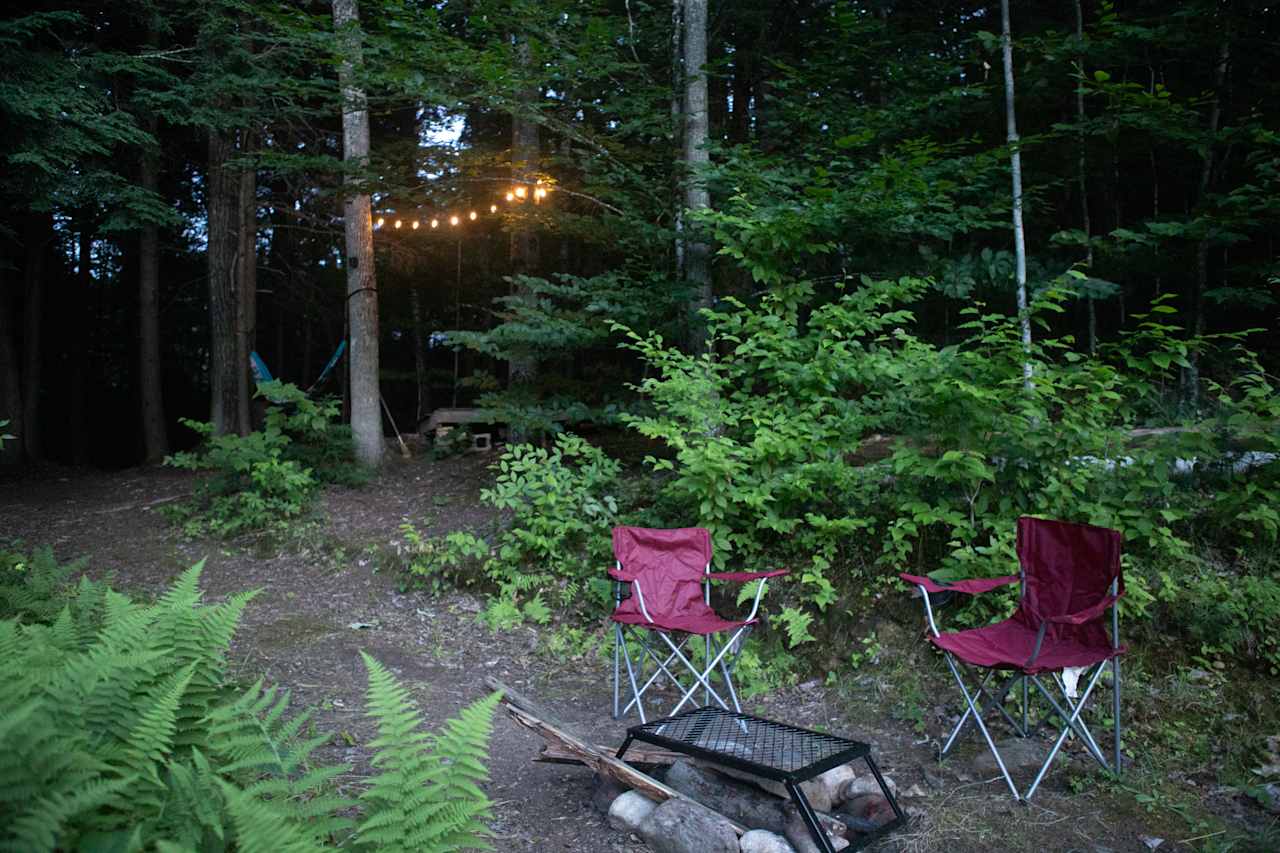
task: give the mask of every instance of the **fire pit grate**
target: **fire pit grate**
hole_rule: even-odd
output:
[[[859,759],[866,761],[895,815],[895,819],[863,838],[849,849],[855,849],[903,824],[905,817],[875,764],[868,744],[767,719],[714,707],[703,707],[629,728],[617,756],[620,760],[635,739],[784,783],[819,849],[825,853],[834,853],[834,848],[799,785],[834,767]]]

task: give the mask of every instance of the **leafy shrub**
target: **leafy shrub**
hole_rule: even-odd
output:
[[[183,469],[214,472],[198,486],[191,502],[171,505],[165,509],[190,535],[210,534],[231,536],[250,531],[284,528],[307,510],[321,482],[359,484],[368,474],[353,463],[350,428],[333,423],[339,411],[336,400],[313,400],[294,386],[276,381],[259,384],[257,394],[270,400],[263,428],[244,436],[236,434],[213,435],[213,424],[185,419],[181,422],[204,437],[203,445],[194,452],[181,452],[166,458],[166,464]]]
[[[101,584],[83,578],[54,617],[45,621],[0,619],[0,675],[7,687],[0,699],[0,812],[6,815],[0,847],[33,851],[77,849],[238,850],[316,850],[335,845],[358,850],[483,850],[488,801],[475,784],[485,778],[483,763],[496,694],[474,705],[432,738],[420,733],[421,720],[406,690],[369,657],[369,714],[379,722],[374,765],[380,769],[361,798],[365,808],[354,821],[346,816],[355,804],[333,793],[333,779],[348,768],[313,764],[312,755],[328,736],[304,736],[309,714],[288,715],[289,694],[259,683],[240,691],[227,681],[226,650],[251,592],[212,606],[200,604],[199,565],[188,570],[153,604],[139,604]],[[66,571],[41,558],[22,572],[30,594],[58,589]],[[47,614],[47,609],[25,607],[24,614]]]
[[[601,604],[608,589],[592,587],[592,579],[602,582],[611,551],[609,532],[618,519],[619,463],[578,436],[561,432],[550,449],[525,444],[510,446],[491,468],[498,472],[494,485],[481,493],[481,501],[506,515],[490,542],[469,532],[453,532],[444,537],[425,539],[410,525],[404,526],[412,574],[432,581],[476,565],[480,575],[499,591],[486,616],[491,627],[514,625],[527,618],[540,623],[550,619],[549,600],[563,608],[584,608],[592,599],[583,595],[596,590]]]
[[[1135,443],[1132,437],[1195,348],[1208,346],[1162,321],[1173,309],[1158,301],[1134,330],[1092,358],[1076,353],[1069,339],[1040,338],[1025,351],[1016,318],[974,306],[963,311],[963,343],[939,347],[913,335],[911,305],[929,290],[924,279],[862,280],[857,287],[838,286],[829,301],[819,301],[809,282],[780,283],[754,307],[726,298],[723,310],[706,313],[713,349],[693,356],[669,346],[659,336],[628,333],[628,344],[651,368],[638,388],[654,406],[649,414],[623,416],[634,429],[669,446],[669,457],[648,459],[654,470],[670,472],[663,489],[682,522],[710,528],[719,560],[799,564],[772,613],[793,647],[840,629],[834,605],[853,613],[854,602],[894,583],[898,569],[966,577],[1006,574],[1014,564],[1014,520],[1024,513],[1118,527],[1126,537],[1128,595],[1122,606],[1139,617],[1182,594],[1199,561],[1191,544],[1235,514],[1259,542],[1273,539],[1275,519],[1277,458],[1243,471],[1226,464],[1231,481],[1216,491],[1204,476],[1242,445],[1275,452],[1278,400],[1250,355],[1242,354],[1235,386],[1224,390],[1213,418]],[[1034,308],[1036,318],[1062,310],[1072,280],[1041,293]],[[962,616],[971,622],[987,621],[1012,603],[989,595]],[[1029,360],[1035,376],[1028,386],[1022,370]],[[1181,459],[1199,460],[1189,475]]]

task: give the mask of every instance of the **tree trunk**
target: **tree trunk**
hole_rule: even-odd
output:
[[[1229,38],[1223,37],[1215,70],[1214,86],[1207,129],[1208,140],[1204,148],[1197,203],[1202,207],[1206,205],[1213,178],[1216,151],[1215,140],[1221,120],[1221,95],[1225,82],[1230,56]],[[1192,285],[1191,302],[1192,319],[1189,333],[1195,338],[1204,334],[1203,295],[1207,286],[1210,244],[1207,237],[1203,237],[1196,246],[1196,275]],[[1194,347],[1188,355],[1189,366],[1182,370],[1183,398],[1183,407],[1192,414],[1198,409],[1200,377],[1198,352]]]
[[[220,129],[210,129],[208,143],[208,174],[206,190],[210,329],[211,340],[209,373],[211,393],[211,421],[216,435],[240,430],[240,372],[248,367],[239,358],[239,332],[238,255],[240,222],[239,175],[226,166],[236,150],[230,133]]]
[[[1077,136],[1078,153],[1077,158],[1077,182],[1080,195],[1081,225],[1084,234],[1086,255],[1084,262],[1086,269],[1092,269],[1093,259],[1093,250],[1091,240],[1091,226],[1086,168],[1085,134],[1083,126],[1086,116],[1084,100],[1083,83],[1077,80],[1075,101],[1077,124],[1081,126]],[[1081,0],[1074,0],[1078,62],[1077,70],[1081,77],[1084,73],[1084,47],[1083,16]],[[1087,299],[1088,321],[1088,345],[1090,355],[1095,355],[1097,350],[1097,322],[1096,309],[1093,296],[1089,295]]]
[[[25,233],[25,252],[23,278],[24,300],[24,341],[21,400],[23,405],[21,442],[27,457],[33,461],[41,461],[43,457],[43,443],[41,439],[40,396],[42,392],[44,275],[48,241],[53,239],[51,214],[33,212],[27,222]]]
[[[511,157],[512,165],[512,179],[519,185],[528,183],[535,173],[540,151],[539,129],[537,124],[528,117],[527,111],[532,109],[539,95],[537,88],[525,88],[519,93],[520,109],[512,115]],[[509,251],[510,265],[513,276],[533,275],[537,271],[540,253],[536,236],[527,225],[528,217],[521,217],[521,227],[511,233]],[[508,364],[508,384],[511,389],[531,386],[537,379],[537,360],[532,352],[513,354]],[[515,47],[517,62],[523,73],[529,73],[531,62],[530,47],[526,39],[517,35]],[[528,297],[529,293],[524,285],[517,283],[513,289],[514,296]],[[529,187],[528,195],[529,204],[535,200],[533,187]],[[522,440],[521,436],[513,435],[514,442]]]
[[[708,127],[706,61],[707,0],[684,0],[684,126],[685,208],[692,213],[709,207],[709,194],[701,170],[710,161],[706,147]],[[694,312],[712,306],[712,295],[710,273],[710,246],[700,239],[686,242],[684,259],[686,279],[695,290]],[[706,347],[706,324],[700,316],[691,319],[689,345],[691,353],[700,351]]]
[[[11,293],[5,269],[0,269],[0,421],[8,421],[6,425],[0,426],[0,435],[7,434],[15,436],[14,440],[5,441],[0,438],[0,466],[21,464],[22,458],[23,415],[21,381],[16,350],[15,293]]]
[[[424,333],[424,321],[421,303],[421,294],[419,288],[413,286],[410,290],[410,300],[413,328],[415,380],[416,394],[415,424],[421,423],[430,402],[430,393],[426,355],[426,339]]]
[[[77,274],[70,284],[71,292],[60,313],[63,326],[67,364],[62,383],[67,402],[65,421],[67,432],[66,444],[73,464],[80,465],[87,461],[87,431],[85,400],[87,389],[85,376],[89,354],[87,343],[89,333],[88,314],[88,301],[93,293],[92,252],[94,226],[89,211],[84,211],[78,221]]]
[[[685,266],[684,219],[684,203],[680,189],[679,173],[683,160],[683,97],[684,81],[682,48],[683,42],[683,0],[673,0],[672,13],[672,46],[671,113],[673,137],[681,142],[673,144],[676,167],[675,171],[676,179],[673,189],[674,206],[673,221],[674,239],[673,243],[674,263],[674,272],[677,279],[683,278]]]
[[[1009,0],[1001,0],[1002,40],[1006,110],[1007,139],[1011,155],[1012,201],[1012,216],[1015,246],[1016,282],[1016,296],[1025,357],[1023,371],[1025,388],[1031,390],[1033,369],[1030,358],[1032,340],[1030,319],[1026,289],[1026,253],[1022,209],[1022,196],[1021,161],[1016,123],[1011,31],[1009,7]]]
[[[251,406],[255,388],[251,380],[250,355],[256,348],[257,290],[257,229],[256,170],[252,166],[242,169],[238,177],[237,279],[237,356],[240,366],[237,376],[239,432],[245,436],[253,430]],[[250,155],[254,143],[250,131],[244,130],[241,134],[240,155]]]
[[[356,79],[363,62],[357,0],[332,0],[334,24],[340,38],[342,59],[339,69],[339,80],[342,92],[343,155],[348,171],[344,180],[349,190],[344,203],[344,224],[346,243],[347,309],[350,332],[349,374],[350,378],[351,421],[357,461],[375,467],[381,463],[384,448],[380,411],[378,302],[374,262],[370,194],[359,187],[363,177],[357,173],[368,164],[370,141],[367,96]]]
[[[157,225],[147,222],[141,229],[139,247],[139,383],[145,464],[158,464],[169,452],[163,402],[159,315],[159,238]],[[154,193],[158,186],[158,163],[155,151],[143,150],[141,158],[140,181],[143,190]],[[155,136],[157,122],[153,118],[148,121],[148,132]]]

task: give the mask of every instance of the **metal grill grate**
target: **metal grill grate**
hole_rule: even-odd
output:
[[[869,745],[855,741],[745,714],[736,713],[713,707],[703,707],[627,729],[629,737],[734,766],[763,777],[781,780],[805,781],[828,769],[869,754]]]

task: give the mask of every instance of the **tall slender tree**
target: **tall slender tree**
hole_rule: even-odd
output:
[[[163,403],[159,313],[159,229],[154,221],[142,222],[139,235],[138,280],[138,318],[139,340],[138,362],[141,422],[145,464],[156,464],[163,460],[169,451]],[[155,194],[158,188],[159,158],[153,147],[142,148],[140,159],[140,185],[144,191]],[[156,133],[157,123],[154,117],[149,117],[146,128],[153,137]]]
[[[683,51],[684,92],[683,107],[683,163],[685,170],[684,206],[690,214],[709,207],[709,193],[703,172],[709,161],[709,153],[706,146],[708,134],[707,41],[707,0],[684,0]],[[695,311],[711,307],[710,245],[700,237],[686,242],[684,256],[685,277],[695,292],[693,307]],[[689,344],[692,351],[701,350],[706,344],[705,324],[696,316],[691,322]]]
[[[365,465],[376,466],[381,463],[384,449],[380,414],[378,297],[374,261],[370,193],[363,187],[364,173],[369,161],[370,134],[367,96],[358,78],[363,66],[362,39],[357,0],[332,0],[332,12],[340,46],[339,82],[342,99],[343,157],[347,170],[345,177],[347,192],[344,202],[345,262],[347,285],[347,308],[350,342],[349,370],[350,378],[351,420],[357,459]]]
[[[1027,357],[1024,363],[1024,384],[1031,389],[1033,370],[1030,358],[1032,340],[1030,315],[1028,310],[1026,249],[1023,219],[1023,197],[1020,143],[1016,122],[1014,79],[1009,0],[1001,0],[1002,42],[1006,115],[1006,137],[1011,159],[1012,203],[1012,218],[1015,247],[1015,279],[1017,308],[1020,321],[1023,344]]]

